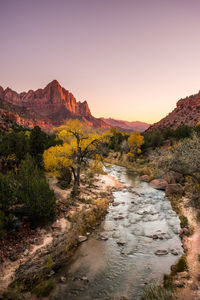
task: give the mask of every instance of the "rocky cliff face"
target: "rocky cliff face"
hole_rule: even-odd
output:
[[[33,123],[38,120],[39,127],[42,121],[43,123],[43,128],[46,126],[58,126],[64,123],[67,118],[78,118],[83,121],[87,124],[91,126],[96,127],[109,128],[110,126],[105,123],[101,120],[93,117],[91,114],[89,107],[86,101],[82,102],[77,102],[73,94],[61,87],[57,80],[53,80],[52,82],[47,85],[44,89],[39,89],[35,91],[31,90],[27,92],[18,93],[14,91],[9,88],[4,89],[0,86],[0,97],[4,102],[12,105],[16,107],[22,107],[27,109],[32,112],[35,112],[35,119]],[[44,123],[47,122],[48,125]],[[28,118],[29,120],[32,118]]]
[[[200,91],[198,94],[187,97],[185,99],[181,99],[177,102],[176,107],[175,109],[164,118],[159,121],[148,128],[147,131],[151,131],[155,130],[159,128],[170,128],[175,129],[178,127],[183,125],[194,126],[200,121]]]

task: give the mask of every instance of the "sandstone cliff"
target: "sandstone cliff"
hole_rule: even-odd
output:
[[[62,124],[69,118],[78,118],[83,121],[87,124],[94,127],[108,128],[111,127],[100,119],[98,119],[92,116],[88,105],[86,101],[82,102],[77,102],[73,94],[68,91],[62,87],[60,85],[55,79],[43,89],[39,89],[35,91],[31,90],[27,92],[18,93],[9,88],[4,89],[0,86],[0,98],[3,102],[9,104],[14,106],[12,107],[21,107],[27,109],[24,116],[24,121],[18,117],[21,117],[16,114],[17,122],[26,123],[25,119],[27,119],[26,113],[28,113],[28,119],[31,124],[31,120],[30,113],[35,113],[33,121],[31,126],[36,123],[43,128],[48,127],[58,126]],[[6,109],[9,111],[9,108]]]
[[[177,103],[175,109],[164,118],[159,121],[148,128],[147,131],[153,131],[159,128],[170,128],[175,129],[178,127],[183,125],[194,126],[200,121],[200,91],[199,93],[191,96],[184,99],[180,99]]]

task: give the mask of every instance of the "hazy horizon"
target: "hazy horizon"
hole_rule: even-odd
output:
[[[143,0],[139,1],[129,0],[72,0],[45,0],[41,1],[21,0],[0,0],[0,27],[1,48],[0,63],[1,67],[0,84],[3,88],[9,87],[19,92],[43,88],[55,78],[63,87],[73,93],[78,101],[87,101],[92,113],[96,117],[112,118],[122,120],[153,123],[158,121],[174,109],[179,99],[197,93],[200,89],[199,73],[200,59],[200,43],[198,39],[200,31],[200,22],[199,18],[200,4],[199,0],[170,0],[166,1],[152,0]]]

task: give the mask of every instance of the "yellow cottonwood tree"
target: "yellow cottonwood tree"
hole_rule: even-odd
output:
[[[137,156],[137,155],[141,154],[141,147],[144,143],[144,137],[138,132],[134,132],[132,133],[131,133],[128,139],[129,146],[130,148],[130,153],[129,151],[128,155],[131,159],[135,159]]]
[[[99,133],[93,129],[77,119],[71,119],[66,122],[66,124],[61,126],[57,129],[57,137],[63,141],[63,145],[59,146],[52,147],[44,152],[44,162],[45,168],[49,171],[59,172],[62,167],[70,167],[72,171],[74,179],[74,194],[76,194],[78,190],[80,183],[80,175],[82,168],[88,164],[90,159],[96,159],[96,155],[98,152],[98,146],[104,136],[103,134]]]

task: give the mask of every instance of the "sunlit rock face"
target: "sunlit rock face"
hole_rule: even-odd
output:
[[[18,107],[22,107],[37,113],[36,119],[40,120],[40,125],[42,121],[45,127],[45,121],[53,126],[57,126],[64,123],[66,119],[71,118],[78,118],[82,120],[87,124],[91,126],[96,127],[109,128],[110,126],[103,122],[103,121],[92,116],[88,105],[86,101],[82,102],[77,102],[75,96],[67,90],[62,87],[57,80],[53,80],[43,89],[39,89],[35,91],[31,90],[27,92],[18,93],[9,88],[4,89],[0,86],[0,98],[7,103]]]
[[[199,93],[191,96],[184,99],[180,99],[177,103],[175,109],[164,118],[159,121],[148,128],[147,131],[151,131],[155,130],[159,128],[170,128],[175,129],[178,127],[183,125],[194,126],[200,121],[200,91]]]

